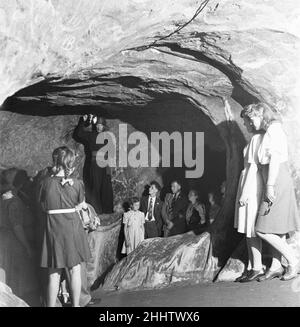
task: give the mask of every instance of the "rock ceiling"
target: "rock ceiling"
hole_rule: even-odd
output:
[[[146,0],[116,1],[81,0],[76,2],[63,0],[35,1],[6,1],[0,0],[0,73],[0,104],[8,98],[2,109],[14,110],[27,102],[32,107],[50,106],[55,110],[62,107],[77,109],[81,106],[109,109],[137,107],[170,99],[182,98],[203,111],[216,124],[237,118],[240,106],[258,99],[267,101],[283,114],[289,139],[300,143],[299,83],[300,23],[300,8],[297,0],[288,0],[283,3],[269,0],[209,0],[201,13],[178,33],[165,38],[192,18],[202,2],[193,0],[173,1],[154,1]],[[292,162],[296,180],[299,175],[299,164],[295,158],[300,155],[300,150],[298,146],[293,149]],[[155,41],[155,47],[146,48]],[[135,48],[146,47],[140,51]]]

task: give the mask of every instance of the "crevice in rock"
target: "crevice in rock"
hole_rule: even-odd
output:
[[[200,51],[192,50],[188,48],[184,48],[177,43],[163,43],[156,46],[157,50],[161,51],[160,47],[165,47],[169,48],[173,52],[168,52],[168,54],[177,55],[178,53],[194,57],[197,61],[209,64],[211,66],[217,69],[225,75],[226,75],[232,84],[233,90],[231,96],[234,100],[243,106],[261,101],[261,97],[257,91],[248,83],[243,79],[242,74],[242,69],[236,66],[231,62],[227,65],[224,64],[211,58]]]

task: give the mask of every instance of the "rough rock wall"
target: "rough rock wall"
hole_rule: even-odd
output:
[[[25,115],[2,111],[0,113],[0,169],[5,169],[11,167],[15,167],[26,170],[30,176],[35,176],[38,171],[52,164],[51,153],[57,147],[63,145],[67,145],[79,152],[78,168],[81,175],[84,159],[84,153],[82,145],[74,141],[72,134],[73,130],[77,123],[79,115],[66,115],[42,117],[38,116]],[[113,186],[115,193],[115,202],[136,194],[140,194],[144,191],[144,186],[153,179],[160,181],[160,177],[155,168],[151,169],[136,168],[136,169],[125,168],[123,172],[119,169],[113,169]],[[116,135],[118,135],[119,120],[108,120],[108,125],[111,131]],[[128,124],[128,134],[136,129]],[[130,187],[133,189],[128,193]]]
[[[0,5],[1,27],[0,31],[1,45],[1,102],[20,89],[41,81],[45,81],[19,95],[19,99],[32,102],[36,107],[47,103],[60,106],[97,105],[112,110],[117,107],[145,105],[150,102],[175,96],[186,98],[202,110],[216,123],[226,120],[221,111],[213,115],[211,107],[221,97],[231,97],[240,103],[253,101],[255,97],[269,102],[283,114],[285,126],[291,146],[291,165],[297,189],[300,185],[299,146],[300,139],[299,88],[299,6],[297,0],[290,0],[283,3],[266,0],[261,1],[211,0],[199,16],[177,34],[157,42],[154,48],[139,52],[130,49],[137,46],[144,46],[173,31],[191,18],[200,4],[196,1],[186,0],[175,3],[171,0],[160,2],[146,0],[142,1],[76,1],[54,1],[2,1]]]
[[[1,46],[5,49],[1,53],[1,102],[17,91],[27,86],[32,86],[16,94],[4,104],[4,109],[23,111],[25,102],[37,112],[43,106],[73,110],[86,106],[111,113],[138,107],[142,110],[155,102],[179,98],[187,100],[204,113],[217,127],[224,141],[227,154],[227,192],[225,202],[218,221],[212,229],[211,242],[213,250],[210,259],[218,257],[231,235],[233,205],[239,170],[244,130],[238,117],[242,105],[258,100],[268,101],[275,109],[281,112],[289,142],[292,173],[300,202],[300,130],[299,55],[300,49],[299,34],[300,29],[298,1],[246,0],[210,0],[202,13],[179,33],[159,41],[151,49],[131,49],[135,47],[146,46],[161,36],[165,36],[190,19],[199,5],[198,1],[187,0],[176,2],[169,0],[163,2],[153,1],[78,1],[76,8],[71,1],[47,1],[31,2],[19,1],[1,2]],[[220,262],[216,260],[213,269],[209,263],[204,269],[217,272]]]
[[[7,285],[0,282],[0,307],[28,307],[28,303],[27,305],[24,301],[13,294],[12,291]]]

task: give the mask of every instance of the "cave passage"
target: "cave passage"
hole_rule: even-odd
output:
[[[183,184],[183,190],[186,194],[191,189],[198,189],[201,202],[207,202],[207,194],[209,191],[218,190],[220,185],[226,178],[226,153],[224,144],[217,128],[213,123],[208,116],[187,101],[181,99],[169,100],[151,103],[142,108],[137,107],[127,108],[126,109],[118,108],[112,111],[100,110],[100,115],[103,115],[107,120],[108,126],[113,133],[118,134],[118,128],[119,124],[128,124],[128,133],[135,131],[140,131],[147,135],[149,143],[151,139],[151,132],[166,132],[171,135],[174,132],[179,132],[182,136],[182,142],[184,137],[184,132],[191,132],[193,136],[193,157],[195,157],[196,145],[194,136],[196,132],[204,132],[204,172],[201,178],[185,178],[185,172],[194,168],[188,168],[184,166],[184,159],[182,167],[174,167],[174,143],[170,141],[171,155],[171,162],[170,167],[162,167],[161,162],[159,167],[151,167],[142,170],[143,180],[149,182],[153,179],[158,180],[163,186],[161,197],[163,198],[166,193],[170,191],[170,183],[175,179],[179,179]],[[49,122],[49,127],[46,137],[50,139],[55,139],[57,146],[70,142],[72,128],[74,128],[80,114],[93,112],[96,112],[94,107],[89,108],[73,107],[73,114],[72,116],[67,108],[65,116],[63,108],[59,108],[58,115],[55,115],[56,111],[51,107],[47,108],[43,107],[41,111],[41,116],[37,115],[37,111],[31,112],[30,108],[35,108],[27,102],[24,102],[24,110],[21,115],[19,108],[14,114],[16,120],[23,121],[27,119],[34,120],[35,124],[31,126],[32,130],[28,133],[24,133],[24,137],[30,138],[30,144],[35,144],[35,148],[39,142],[48,142],[42,137],[37,140],[40,119],[41,124],[47,124],[47,119]],[[50,152],[46,158],[37,158],[35,163],[36,167],[30,171],[42,169],[41,162],[49,161],[51,154]],[[65,119],[62,126],[57,131],[49,129],[51,125],[55,119],[61,120]],[[114,186],[115,199],[119,199],[127,193],[125,189],[119,194],[120,190],[115,182]],[[9,100],[10,105],[5,106],[7,111],[14,112],[14,101]],[[129,178],[135,175],[137,169],[128,167]],[[136,186],[136,195],[139,195],[143,192],[142,185]],[[34,153],[35,157],[46,156],[42,153]],[[128,153],[132,148],[136,145],[128,145]],[[162,146],[157,150],[162,157]],[[127,190],[128,195],[133,195],[132,190]],[[27,150],[23,156],[32,152]],[[78,144],[74,143],[73,146],[78,147]],[[17,108],[21,107],[20,103]]]

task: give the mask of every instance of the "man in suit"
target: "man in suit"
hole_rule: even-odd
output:
[[[181,190],[181,183],[175,179],[171,184],[171,188],[172,192],[167,194],[166,195],[162,210],[162,214],[165,225],[164,228],[164,236],[166,237],[184,233],[186,232],[186,212],[188,204],[188,200],[184,195]]]
[[[162,208],[162,202],[158,195],[161,189],[159,183],[155,181],[150,182],[149,195],[141,198],[140,206],[140,210],[145,214],[145,238],[151,238],[158,237],[162,236],[162,218],[161,214]]]

